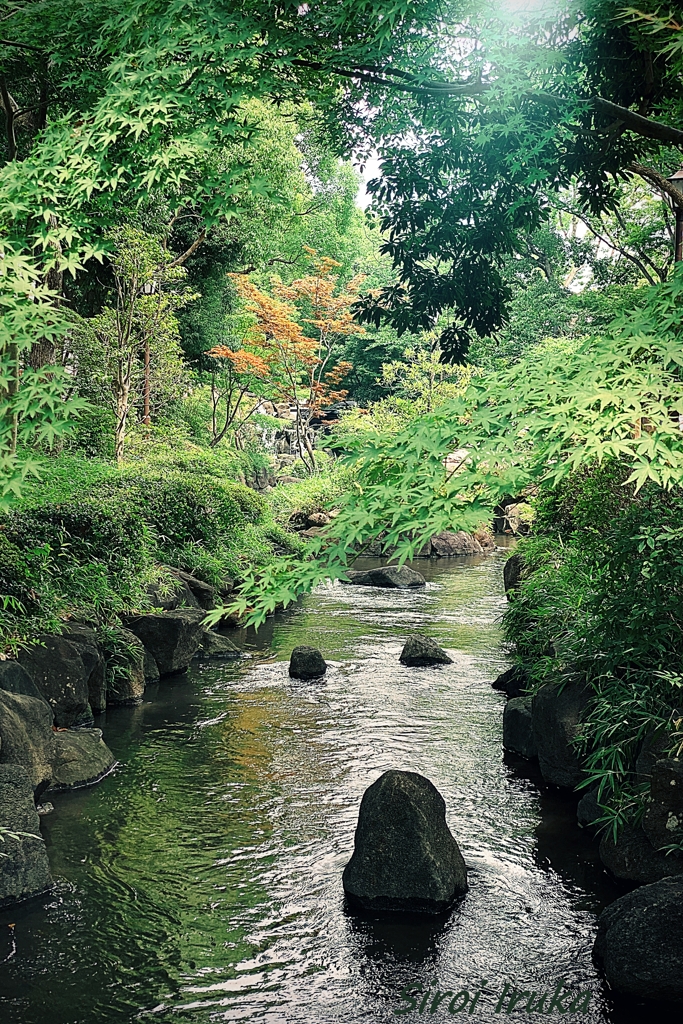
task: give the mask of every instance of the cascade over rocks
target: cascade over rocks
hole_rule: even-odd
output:
[[[101,729],[94,728],[59,732],[55,734],[55,753],[53,781],[50,790],[74,789],[95,783],[110,771],[116,762],[112,753],[103,741]]]
[[[17,833],[28,833],[18,839],[6,838],[2,844],[2,853],[6,855],[0,858],[0,907],[42,893],[53,886],[45,844],[40,835],[39,818],[34,802],[33,784],[25,767],[13,764],[0,764],[0,823],[11,831]]]
[[[409,667],[416,667],[431,666],[443,664],[452,664],[452,660],[433,638],[417,634],[408,638],[404,646],[399,659],[401,663]]]
[[[39,642],[20,652],[18,660],[50,705],[54,713],[56,726],[61,727],[87,726],[93,724],[93,716],[89,701],[89,683],[91,675],[100,671],[99,659],[89,648],[60,636],[43,635],[38,638]],[[94,687],[99,690],[100,682],[95,682]]]
[[[603,864],[616,878],[641,884],[649,884],[674,874],[683,873],[683,853],[672,852],[667,854],[656,849],[646,836],[641,826],[626,825],[618,832],[616,843],[609,832],[604,833],[600,842],[599,855]]]
[[[292,650],[289,667],[289,677],[305,680],[320,678],[326,673],[328,666],[319,650],[309,646],[297,646]]]
[[[384,588],[411,589],[426,586],[426,580],[421,574],[405,566],[389,565],[368,570],[360,571],[351,570],[347,572],[349,584]]]
[[[202,644],[204,612],[194,609],[178,609],[173,611],[125,617],[125,624],[141,641],[146,649],[154,659],[162,676],[185,671]]]
[[[533,758],[537,756],[537,747],[533,732],[532,719],[532,710],[533,696],[524,696],[510,699],[505,706],[503,717],[503,747],[526,758]]]
[[[395,910],[437,914],[448,910],[455,900],[467,891],[467,870],[459,848],[446,823],[444,798],[429,780],[414,772],[388,770],[366,790],[361,801],[353,855],[343,872],[343,887],[351,903],[365,910]]]
[[[0,764],[18,765],[25,769],[37,796],[44,791],[52,779],[55,756],[55,734],[52,729],[53,715],[51,708],[44,700],[21,694],[0,690]]]
[[[679,874],[642,887],[621,897],[607,907],[600,916],[594,947],[595,958],[601,963],[611,987],[619,993],[657,1001],[683,1003],[683,875]]]
[[[593,692],[590,686],[581,682],[570,682],[563,686],[559,684],[545,684],[534,696],[532,706],[533,735],[537,750],[541,772],[546,781],[559,786],[574,788],[583,778],[582,768],[573,742],[578,733],[581,717]]]

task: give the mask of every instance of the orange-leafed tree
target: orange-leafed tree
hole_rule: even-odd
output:
[[[224,345],[216,345],[206,353],[214,360],[211,378],[212,418],[212,447],[217,446],[236,423],[240,411],[239,424],[244,423],[258,406],[257,402],[244,414],[243,401],[247,395],[257,397],[267,392],[271,378],[271,368],[268,360],[261,355],[245,348],[234,350]],[[236,429],[234,434],[236,446],[240,447],[240,432]]]
[[[233,275],[238,293],[257,322],[250,338],[268,352],[273,382],[280,396],[294,405],[296,412],[295,422],[298,453],[311,471],[315,471],[316,465],[311,435],[305,420],[326,405],[345,398],[348,392],[340,387],[344,378],[352,368],[352,363],[334,360],[334,349],[345,336],[365,333],[353,320],[351,310],[363,278],[355,277],[344,290],[337,291],[338,276],[332,272],[341,265],[328,257],[318,258],[314,250],[307,249],[312,261],[313,273],[286,285],[274,277],[272,283],[273,295],[268,295],[249,280],[239,275]]]

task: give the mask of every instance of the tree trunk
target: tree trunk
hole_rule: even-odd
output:
[[[129,387],[125,385],[119,389],[116,398],[116,413],[115,436],[115,455],[117,463],[120,464],[123,459],[125,446],[125,436],[129,406]]]

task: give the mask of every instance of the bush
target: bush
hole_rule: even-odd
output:
[[[636,495],[622,484],[627,474],[616,462],[574,478],[553,492],[542,492],[536,504],[538,535],[520,544],[526,563],[525,580],[505,614],[504,629],[536,687],[550,680],[586,679],[594,689],[580,741],[591,780],[599,782],[606,816],[613,829],[629,821],[637,821],[643,811],[647,788],[637,783],[634,764],[644,737],[658,728],[668,729],[674,747],[683,680],[683,609],[680,598],[683,569],[683,495],[648,484]]]

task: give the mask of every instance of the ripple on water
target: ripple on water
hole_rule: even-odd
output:
[[[201,665],[189,675],[165,681],[140,707],[109,712],[103,727],[120,764],[116,774],[90,790],[55,796],[56,813],[42,820],[58,885],[53,894],[0,916],[0,960],[5,924],[16,921],[17,955],[0,967],[3,1024],[97,1024],[149,1019],[157,1021],[372,1022],[392,1021],[402,987],[416,982],[455,991],[489,981],[473,1019],[498,1022],[494,1001],[506,981],[540,993],[562,979],[595,992],[585,1024],[632,1019],[607,1001],[590,956],[597,910],[617,893],[605,882],[592,845],[575,826],[573,801],[539,786],[538,779],[500,751],[503,697],[489,683],[504,666],[499,629],[504,600],[500,557],[420,563],[429,585],[422,591],[383,591],[337,584],[323,587],[296,608],[269,621],[260,636],[244,636],[252,657],[237,664]],[[447,920],[353,917],[345,905],[339,877],[350,855],[360,799],[366,787],[390,766],[417,771],[430,777],[446,799],[449,823],[470,868],[470,892]],[[433,669],[406,669],[397,660],[405,638],[412,631],[427,632],[448,650],[454,664]],[[299,642],[321,647],[331,666],[323,682],[303,683],[287,676],[288,653]]]

